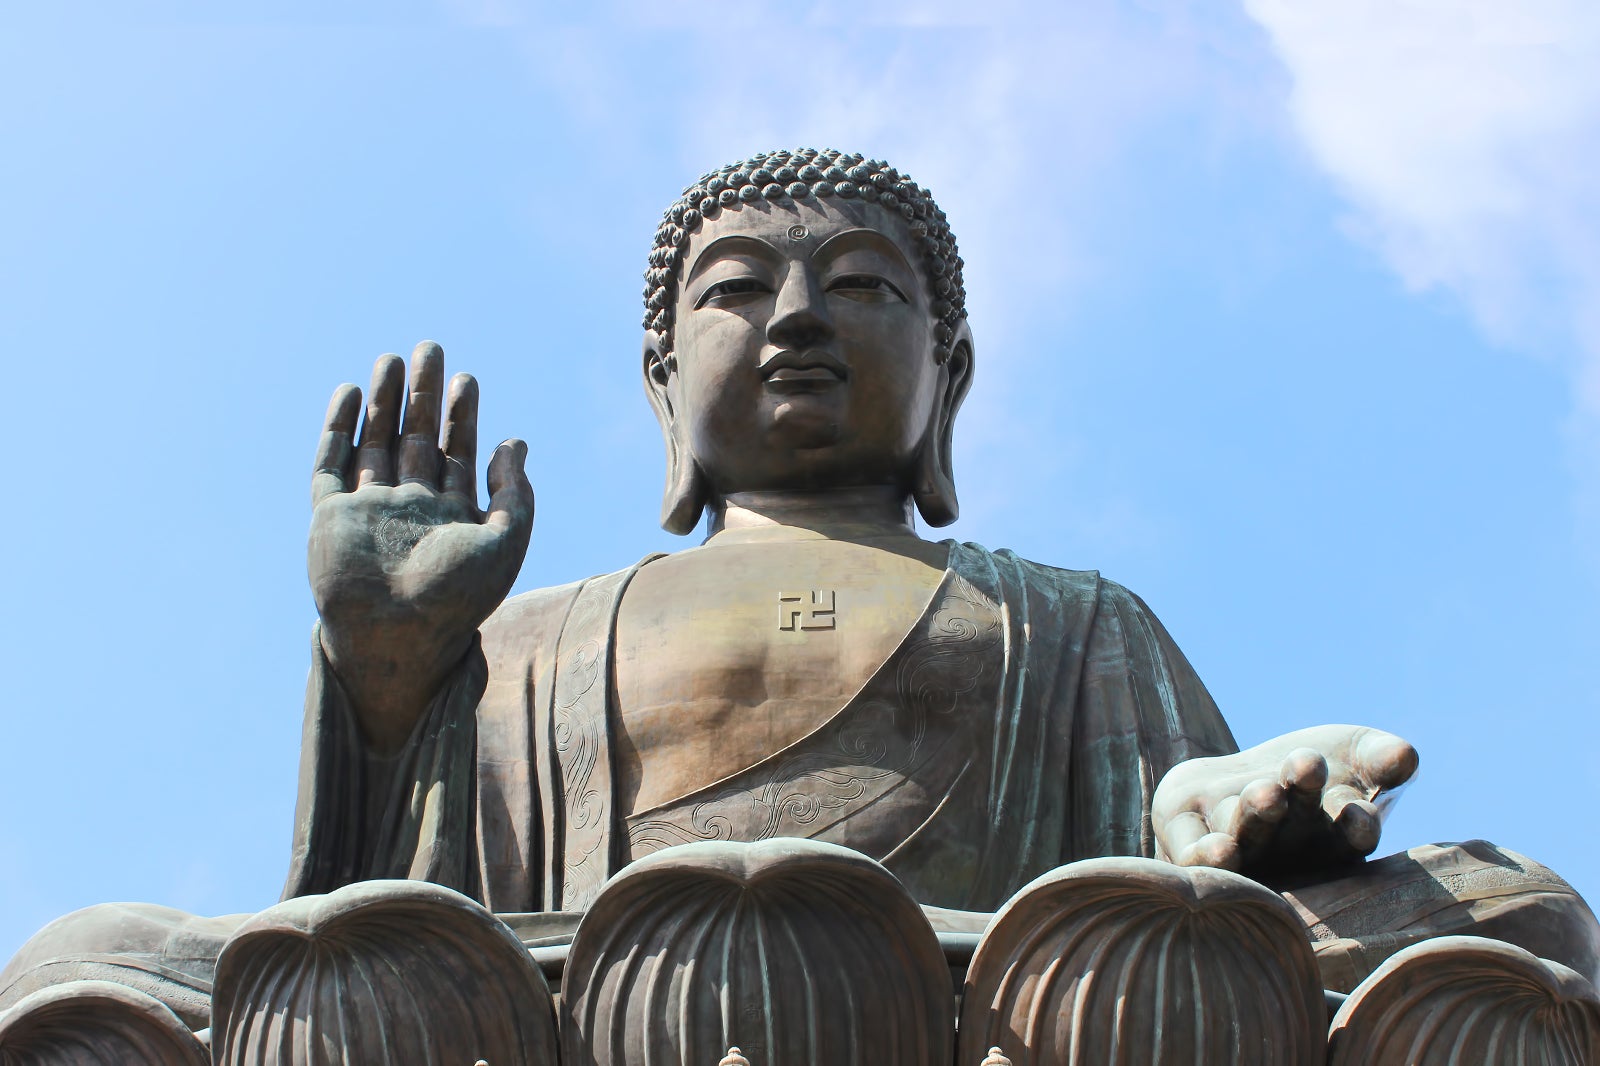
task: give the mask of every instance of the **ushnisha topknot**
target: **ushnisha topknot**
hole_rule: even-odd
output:
[[[686,244],[703,221],[757,200],[780,202],[835,197],[873,202],[901,216],[923,252],[923,267],[929,280],[938,360],[946,359],[958,324],[966,316],[962,261],[945,215],[926,190],[886,162],[832,150],[798,149],[763,153],[704,174],[664,213],[648,261],[643,294],[646,307],[643,326],[661,335],[663,358],[672,353],[674,329],[673,308]]]

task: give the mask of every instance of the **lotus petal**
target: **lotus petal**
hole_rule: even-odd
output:
[[[578,928],[564,974],[561,1022],[564,1062],[592,1066],[718,1063],[734,1046],[751,1066],[924,1066],[949,1062],[953,1048],[954,1000],[950,972],[929,921],[898,880],[878,863],[850,849],[812,840],[775,839],[756,843],[695,843],[666,849],[631,864],[608,883]]]
[[[326,1063],[403,1063],[407,1066],[462,1066],[480,1058],[497,1066],[556,1066],[553,1000],[542,975],[512,931],[476,902],[450,889],[417,881],[371,881],[348,886],[327,895],[295,898],[262,912],[242,925],[221,951],[213,993],[213,1045],[217,1066],[321,1066]]]
[[[961,1015],[958,1063],[979,1063],[993,1047],[1017,1066],[1167,1066],[1246,1062],[1258,1066],[1321,1063],[1327,1018],[1314,956],[1298,916],[1281,897],[1247,878],[1220,870],[1179,867],[1145,858],[1102,858],[1073,863],[1041,876],[1016,894],[996,915],[969,966]]]
[[[24,998],[0,1018],[0,1066],[126,1066],[131,1063],[147,1063],[162,1066],[206,1066],[210,1060],[206,1050],[171,1010],[148,995],[120,985],[99,981],[76,981],[45,988]]]
[[[1398,952],[1358,985],[1334,1018],[1330,1031],[1330,1066],[1358,1066],[1391,1062],[1425,1066],[1465,1063],[1537,1063],[1543,1066],[1587,1066],[1600,1061],[1600,992],[1578,972],[1504,942],[1472,936],[1450,936],[1424,942]]]

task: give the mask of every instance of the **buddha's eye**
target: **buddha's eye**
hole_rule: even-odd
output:
[[[885,279],[876,275],[862,274],[848,274],[836,278],[827,285],[827,291],[865,302],[883,302],[894,300],[905,302],[905,297],[896,287]]]
[[[696,310],[712,301],[767,293],[771,291],[765,283],[753,278],[733,278],[713,284],[704,291],[696,305]]]

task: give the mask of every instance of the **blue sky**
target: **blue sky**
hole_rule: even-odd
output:
[[[616,2],[559,22],[513,0],[355,6],[235,5],[223,20],[195,5],[63,5],[0,30],[0,117],[7,144],[0,282],[18,488],[0,532],[6,568],[0,958],[51,917],[93,902],[142,899],[206,913],[255,910],[276,900],[287,861],[312,608],[304,576],[308,468],[328,393],[343,380],[365,381],[373,356],[432,338],[482,383],[485,438],[526,437],[540,510],[521,590],[609,570],[677,542],[657,528],[662,449],[638,382],[639,279],[659,212],[702,170],[771,146],[829,145],[890,159],[938,194],[962,243],[977,350],[976,384],[957,431],[958,537],[1109,575],[1144,596],[1186,650],[1245,744],[1321,721],[1380,724],[1418,743],[1424,770],[1391,819],[1384,848],[1480,835],[1540,858],[1600,900],[1600,869],[1585,819],[1600,780],[1600,228],[1593,177],[1600,148],[1600,14],[1572,0],[1278,0],[1193,4],[954,5],[794,5],[668,17]]]

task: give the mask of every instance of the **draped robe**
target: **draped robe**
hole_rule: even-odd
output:
[[[969,544],[949,543],[944,578],[897,649],[842,708],[809,735],[749,767],[734,767],[708,788],[645,812],[618,810],[611,766],[619,718],[611,669],[620,603],[638,567],[510,599],[484,627],[481,641],[430,706],[400,754],[382,759],[366,751],[344,695],[318,648],[310,684],[295,845],[285,896],[325,891],[373,876],[422,878],[467,891],[498,912],[583,909],[621,864],[657,848],[692,840],[811,836],[851,846],[887,864],[924,904],[991,911],[1029,880],[1054,867],[1085,856],[1153,854],[1149,804],[1157,781],[1176,762],[1237,750],[1212,698],[1159,622],[1137,597],[1094,572],[1056,569]]]

